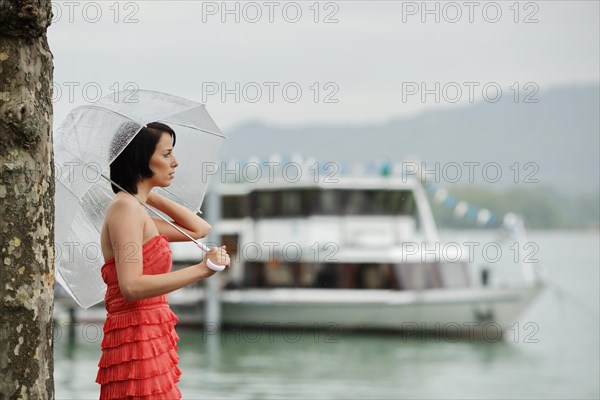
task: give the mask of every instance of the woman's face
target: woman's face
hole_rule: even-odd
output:
[[[163,132],[160,139],[150,160],[149,165],[150,168],[155,175],[151,178],[155,186],[165,187],[170,186],[171,181],[174,177],[175,169],[178,165],[177,161],[173,153],[173,140],[170,134],[166,132]]]

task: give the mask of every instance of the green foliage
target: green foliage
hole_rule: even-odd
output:
[[[512,212],[523,216],[527,227],[533,229],[561,229],[590,228],[597,229],[600,225],[600,199],[598,193],[569,198],[548,187],[538,187],[534,188],[520,187],[511,188],[501,191],[495,191],[479,186],[463,187],[447,188],[452,195],[478,208],[486,208],[493,212],[498,219],[485,227],[492,228],[498,227],[504,214]],[[445,228],[472,228],[478,226],[474,220],[465,217],[457,218],[453,209],[449,209],[435,202],[431,193],[430,198],[434,215],[439,226]]]

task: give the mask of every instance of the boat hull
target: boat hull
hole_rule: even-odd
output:
[[[407,329],[416,327],[420,330],[435,330],[453,324],[494,322],[504,330],[508,329],[542,288],[537,287],[502,289],[477,289],[409,291],[391,291],[295,289],[245,290],[225,292],[222,299],[222,323],[278,323],[304,327],[325,326],[333,324],[342,329]]]
[[[430,332],[450,337],[482,338],[488,340],[498,340],[511,330],[521,314],[543,289],[542,285],[517,288],[485,288],[439,289],[417,291],[320,289],[262,289],[228,290],[221,293],[221,327],[243,327],[255,329],[319,329],[337,332],[345,330],[379,331]],[[208,326],[204,313],[204,290],[197,289],[187,293],[184,298],[172,298],[172,307],[179,316],[181,325],[203,326],[207,329],[215,330],[215,326]],[[80,322],[89,322],[103,320],[105,313],[103,309],[77,310],[76,319]]]

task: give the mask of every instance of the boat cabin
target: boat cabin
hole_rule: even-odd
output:
[[[267,288],[379,289],[407,290],[467,286],[469,279],[464,256],[452,263],[445,262],[439,255],[439,237],[426,195],[420,183],[416,179],[384,177],[365,177],[361,178],[340,178],[334,183],[288,182],[227,183],[219,185],[221,219],[215,226],[232,259],[232,267],[226,271],[226,288],[234,289]],[[183,252],[174,252],[174,260],[186,261]]]

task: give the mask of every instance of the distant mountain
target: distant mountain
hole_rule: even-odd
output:
[[[315,125],[295,127],[276,127],[254,121],[239,126],[227,132],[229,139],[223,148],[222,159],[246,159],[252,155],[266,160],[271,154],[288,155],[296,153],[322,161],[351,163],[387,159],[392,162],[398,162],[416,156],[430,167],[437,161],[442,167],[448,167],[447,175],[453,177],[452,163],[456,161],[461,167],[464,185],[468,170],[464,162],[480,162],[481,166],[475,168],[475,184],[486,184],[491,188],[503,189],[514,184],[515,172],[519,171],[517,182],[525,187],[550,186],[562,193],[579,194],[597,193],[599,189],[600,85],[580,87],[571,87],[542,91],[537,94],[538,103],[530,104],[503,100],[497,103],[481,103],[444,110],[430,111],[414,117],[394,120],[377,125]],[[483,179],[481,165],[495,161],[500,165],[503,177],[497,184],[488,184],[494,177],[493,167]],[[451,186],[450,182],[440,173],[440,185]],[[539,180],[539,184],[523,182],[527,176]]]

